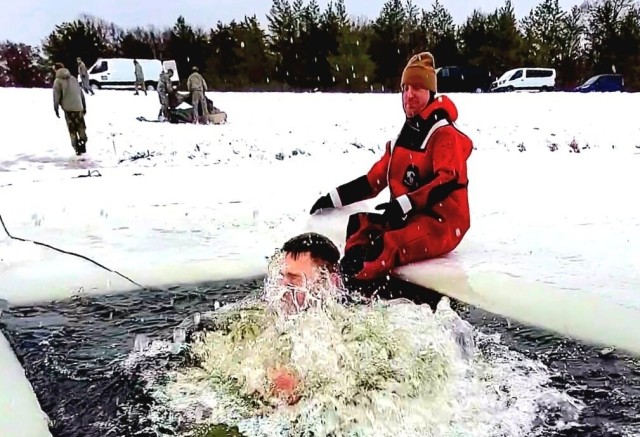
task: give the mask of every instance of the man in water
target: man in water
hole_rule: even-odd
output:
[[[340,269],[340,252],[334,243],[324,235],[308,232],[296,236],[286,241],[270,260],[269,271],[259,301],[252,300],[249,307],[243,307],[242,301],[225,308],[226,311],[243,311],[243,309],[271,309],[288,317],[309,309],[330,299],[341,301],[357,301],[359,296],[375,294],[384,299],[405,297],[417,303],[429,303],[434,309],[441,296],[436,293],[400,280],[390,278],[383,281],[370,281],[355,288],[345,289],[343,284]],[[275,397],[291,405],[299,401],[298,388],[302,378],[287,367],[276,366],[265,370],[270,386],[269,392],[261,393],[264,397]],[[197,328],[209,331],[217,330],[216,311],[196,321]],[[191,331],[196,327],[191,317],[181,324],[186,331]]]
[[[265,281],[265,285],[259,296],[261,302],[274,309],[288,315],[294,314],[307,308],[320,301],[322,297],[317,293],[324,293],[339,292],[341,283],[339,269],[340,251],[328,237],[312,232],[298,235],[290,239],[273,255],[269,264],[269,273]],[[181,324],[182,328],[190,332],[198,325],[202,328],[208,329],[206,317],[195,324],[193,318],[188,318]]]
[[[273,257],[272,262],[278,270],[270,273],[276,278],[268,278],[263,295],[263,299],[270,303],[275,304],[288,315],[303,310],[320,301],[332,292],[340,292],[340,283],[339,266],[340,252],[333,242],[325,236],[311,232],[301,234],[286,241],[278,253]]]
[[[286,314],[291,314],[307,308],[316,302],[328,297],[343,299],[345,301],[354,301],[361,297],[369,298],[374,296],[383,299],[406,298],[417,304],[428,304],[434,309],[442,296],[440,293],[391,276],[364,281],[353,280],[345,281],[340,265],[340,252],[334,243],[324,235],[310,232],[288,239],[273,260],[278,260],[279,271],[271,272],[278,280],[273,282],[274,288],[283,293],[280,299],[276,300]],[[263,297],[273,301],[273,292],[269,293],[270,286],[268,281]],[[338,292],[339,296],[329,296]]]

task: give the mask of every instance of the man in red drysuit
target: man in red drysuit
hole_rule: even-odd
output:
[[[347,227],[345,253],[341,261],[341,269],[345,277],[360,280],[369,280],[382,277],[398,266],[441,256],[450,252],[457,247],[470,227],[470,216],[467,191],[467,161],[473,147],[470,139],[453,125],[458,116],[457,108],[447,96],[435,96],[437,90],[433,56],[428,51],[412,56],[402,73],[402,99],[406,120],[397,138],[387,143],[385,153],[372,167],[368,173],[340,186],[318,199],[311,209],[311,215],[319,210],[337,208],[377,196],[387,186],[390,190],[390,201],[376,207],[382,214],[361,212],[351,215]]]

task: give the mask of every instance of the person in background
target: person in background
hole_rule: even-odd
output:
[[[139,95],[138,87],[144,91],[145,97],[147,94],[147,92],[144,81],[144,73],[142,67],[138,61],[135,58],[133,61],[134,66],[135,80],[134,88],[135,86],[135,95]]]
[[[162,71],[159,76],[157,90],[160,103],[161,107],[160,112],[160,117],[161,121],[168,121],[170,117],[169,108],[169,100],[170,96],[173,92],[173,86],[171,80],[172,75],[173,77],[173,70],[169,68],[166,72]]]
[[[72,145],[78,157],[86,152],[86,146],[87,140],[85,119],[86,111],[86,103],[84,94],[76,78],[72,76],[69,70],[61,63],[56,63],[54,67],[55,75],[55,79],[53,85],[53,96],[54,110],[57,117],[60,118],[59,109],[61,107],[65,114],[65,118]]]
[[[366,174],[336,188],[317,200],[311,209],[311,214],[324,210],[341,207],[375,197],[387,186],[390,192],[390,200],[375,208],[383,213],[360,212],[350,216],[346,231],[345,253],[341,263],[342,274],[357,281],[366,281],[389,275],[396,267],[445,255],[457,247],[470,227],[468,192],[467,161],[473,148],[472,140],[454,126],[459,112],[447,95],[436,96],[437,88],[434,58],[429,52],[423,52],[410,58],[402,74],[402,101],[406,119],[397,139],[387,142],[385,152]]]
[[[88,72],[87,68],[85,64],[80,57],[77,57],[78,73],[80,80],[81,86],[85,93],[89,93],[93,96],[95,93],[90,85]]]
[[[208,124],[208,111],[205,93],[207,90],[207,85],[205,80],[198,70],[198,66],[192,66],[192,74],[188,77],[187,84],[187,88],[190,94],[194,113],[194,124],[202,120],[204,124]],[[199,109],[202,109],[202,118],[200,118]]]

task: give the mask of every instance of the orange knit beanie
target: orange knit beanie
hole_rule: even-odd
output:
[[[433,55],[428,52],[423,52],[412,56],[402,74],[402,85],[410,85],[419,88],[425,89],[433,92],[437,92],[437,82],[435,70],[435,63]]]

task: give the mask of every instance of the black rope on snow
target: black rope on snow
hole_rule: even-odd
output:
[[[9,231],[6,226],[4,222],[1,213],[0,215],[0,222],[5,232],[9,238],[17,241],[33,243],[34,244],[48,248],[63,254],[74,256],[85,260],[90,262],[99,267],[109,272],[117,275],[137,286],[145,290],[149,290],[149,288],[145,287],[133,280],[117,271],[112,270],[107,267],[88,257],[74,252],[70,252],[50,245],[45,243],[13,236]]]
[[[73,178],[77,178],[96,177],[102,177],[101,173],[97,170],[89,170],[88,169],[87,174],[81,174]]]

